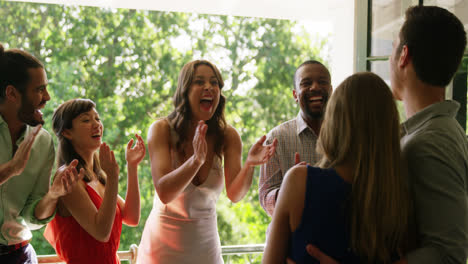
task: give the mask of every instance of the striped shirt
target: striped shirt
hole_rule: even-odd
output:
[[[316,146],[317,136],[313,130],[309,128],[299,112],[296,118],[281,124],[270,131],[267,136],[266,144],[271,144],[276,137],[278,143],[275,154],[271,157],[267,163],[263,164],[260,168],[259,195],[260,203],[268,215],[272,216],[276,201],[283,178],[288,169],[295,165],[295,152],[299,152],[300,160],[312,164],[318,162],[320,157],[316,153]]]

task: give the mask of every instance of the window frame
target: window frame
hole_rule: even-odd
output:
[[[355,55],[354,72],[370,71],[372,61],[388,61],[390,54],[386,56],[370,56],[372,36],[372,0],[356,0],[355,3]],[[457,120],[466,132],[467,118],[467,97],[468,69],[460,67],[451,83],[446,90],[446,99],[452,99],[458,101],[460,104],[460,109],[457,115]],[[468,46],[462,60],[468,60]],[[418,0],[419,5],[424,5],[424,0]]]

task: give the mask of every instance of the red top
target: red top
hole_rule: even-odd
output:
[[[62,217],[57,214],[53,220],[48,224],[44,232],[44,236],[55,249],[58,256],[68,264],[121,264],[117,255],[117,251],[119,247],[122,224],[121,210],[117,205],[116,213],[110,237],[108,242],[100,242],[87,233],[72,216],[66,217]],[[94,189],[86,184],[86,189],[89,196],[98,210],[101,207],[102,199]]]

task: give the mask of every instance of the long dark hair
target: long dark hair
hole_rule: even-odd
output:
[[[71,163],[74,159],[78,159],[78,164],[75,168],[79,171],[83,167],[85,170],[84,182],[90,182],[93,178],[93,173],[104,186],[106,182],[106,176],[100,165],[97,153],[94,154],[93,159],[94,160],[93,171],[89,171],[86,167],[86,162],[76,151],[70,141],[62,134],[65,129],[72,129],[72,120],[81,114],[89,111],[95,107],[95,103],[88,99],[72,99],[63,103],[54,111],[53,118],[53,130],[59,141],[58,154],[58,167]]]
[[[196,68],[200,65],[205,65],[211,68],[214,72],[218,82],[220,90],[223,88],[224,84],[221,74],[215,65],[205,60],[195,60],[184,65],[179,74],[177,88],[173,100],[175,109],[169,114],[168,119],[172,126],[175,130],[179,137],[176,146],[178,152],[184,153],[183,148],[184,143],[186,143],[192,114],[188,97],[189,90],[192,83]],[[225,101],[226,101],[224,95],[220,93],[219,103],[212,118],[207,121],[208,129],[207,134],[215,138],[215,152],[217,156],[221,157],[222,153],[226,123],[224,115]]]

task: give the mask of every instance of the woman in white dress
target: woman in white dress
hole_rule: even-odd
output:
[[[212,264],[223,263],[221,255],[220,242],[217,229],[216,203],[225,183],[227,196],[233,203],[241,200],[250,188],[255,166],[265,163],[273,154],[277,144],[276,140],[270,145],[263,146],[265,135],[251,147],[243,167],[242,164],[242,143],[238,132],[231,126],[226,123],[224,116],[225,98],[220,92],[224,85],[220,72],[212,63],[203,60],[191,61],[183,67],[179,76],[177,89],[174,98],[174,111],[167,117],[154,122],[148,131],[148,143],[153,181],[156,191],[153,208],[146,222],[138,253],[138,264],[170,264],[197,263]]]

